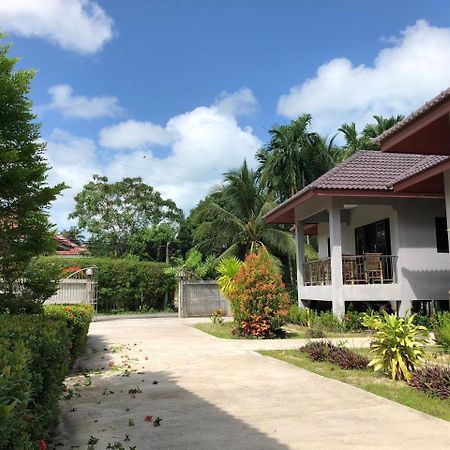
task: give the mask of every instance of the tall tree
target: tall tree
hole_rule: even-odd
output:
[[[42,287],[46,285],[44,274],[40,274],[32,280],[29,269],[31,260],[34,256],[49,252],[54,247],[48,219],[48,206],[64,188],[62,184],[52,187],[46,183],[48,168],[45,157],[46,145],[40,140],[40,125],[35,122],[36,118],[32,111],[32,103],[28,96],[34,72],[30,70],[13,71],[18,58],[8,57],[9,45],[0,45],[0,311],[19,312],[34,310],[53,290],[49,278],[47,290]]]
[[[268,144],[259,150],[256,156],[260,164],[257,173],[263,186],[276,195],[278,201],[284,201],[328,170],[334,166],[337,155],[338,149],[334,144],[334,138],[329,141],[310,131],[311,115],[303,114],[287,125],[275,126],[269,130],[270,140]]]
[[[349,124],[344,124],[337,130],[343,133],[346,144],[344,147],[342,155],[342,159],[345,159],[360,150],[379,150],[378,146],[372,143],[372,139],[378,136],[404,118],[402,115],[391,116],[387,118],[380,115],[374,115],[375,122],[367,124],[360,133],[357,131],[356,124],[353,122]]]
[[[235,255],[242,258],[258,245],[263,245],[273,254],[278,256],[287,255],[292,258],[296,255],[293,236],[288,232],[266,223],[262,217],[275,206],[274,196],[269,194],[259,185],[256,173],[248,168],[246,162],[238,169],[227,172],[224,176],[224,183],[215,193],[196,210],[196,219],[199,224],[194,233],[194,242],[198,244],[199,249],[207,254],[210,248],[220,248],[223,255]]]
[[[129,241],[133,234],[140,232],[145,229],[155,227],[164,223],[177,227],[183,219],[183,213],[172,200],[162,198],[160,193],[150,186],[142,182],[142,178],[125,178],[117,182],[110,183],[107,177],[94,175],[92,180],[84,186],[82,191],[75,196],[75,209],[68,217],[78,219],[78,227],[88,232],[91,236],[91,250],[95,253],[102,253],[101,249],[106,249],[106,254],[112,249],[114,256],[122,256],[126,252]]]

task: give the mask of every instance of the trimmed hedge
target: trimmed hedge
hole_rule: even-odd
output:
[[[85,341],[92,309],[77,306],[75,311],[65,310],[63,306],[52,306],[48,314],[32,315],[0,315],[0,450],[17,449],[29,450],[39,448],[39,441],[48,439],[50,431],[55,427],[58,413],[58,402],[63,382],[76,355],[81,351],[80,347]]]
[[[76,305],[73,304],[69,305],[46,305],[44,308],[45,315],[50,317],[59,318],[65,322],[69,332],[71,344],[70,349],[71,362],[73,364],[82,351],[86,342],[88,332],[90,323],[92,320],[94,311],[92,305]]]
[[[98,312],[151,310],[155,309],[162,309],[166,290],[173,292],[176,283],[174,275],[165,270],[169,266],[161,263],[133,261],[125,259],[101,258],[64,258],[51,256],[38,258],[34,264],[45,266],[56,266],[62,269],[75,266],[83,267],[96,266],[98,271]]]

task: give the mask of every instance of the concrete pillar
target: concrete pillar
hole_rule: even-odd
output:
[[[298,304],[300,308],[304,307],[301,297],[301,290],[304,284],[304,280],[303,265],[305,260],[304,253],[304,224],[300,221],[296,221],[295,228],[296,252],[297,278]]]
[[[444,185],[445,199],[446,215],[447,225],[447,229],[449,240],[450,242],[450,170],[444,172]]]
[[[343,315],[345,312],[345,303],[343,297],[343,283],[342,260],[342,245],[341,222],[341,212],[340,205],[336,200],[332,199],[331,200],[329,211],[330,242],[331,258],[331,273],[333,293],[333,313],[339,316]]]

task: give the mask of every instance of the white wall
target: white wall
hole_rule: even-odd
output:
[[[398,274],[402,289],[402,298],[414,300],[444,300],[448,299],[450,284],[450,259],[448,253],[438,253],[436,246],[435,217],[445,217],[445,204],[443,200],[418,199],[398,201],[398,208],[400,248],[398,255]]]

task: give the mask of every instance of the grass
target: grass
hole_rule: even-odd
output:
[[[325,362],[316,362],[312,361],[304,354],[296,350],[287,350],[283,351],[259,351],[260,354],[272,357],[317,374],[349,384],[390,400],[442,419],[450,422],[450,399],[442,400],[430,397],[423,393],[409,386],[403,382],[395,382],[383,374],[377,373],[370,370],[344,370],[335,365]],[[352,349],[360,353],[367,355],[368,349]],[[430,361],[435,358],[430,354]]]
[[[210,323],[199,323],[194,325],[194,327],[204,332],[219,338],[226,339],[247,339],[245,338],[238,337],[232,334],[233,322],[226,322],[221,325],[217,325]],[[307,328],[297,325],[289,324],[284,328],[286,331],[286,337],[289,339],[307,338]],[[368,335],[361,333],[333,333],[325,332],[326,336],[330,338],[339,337],[362,337]]]

